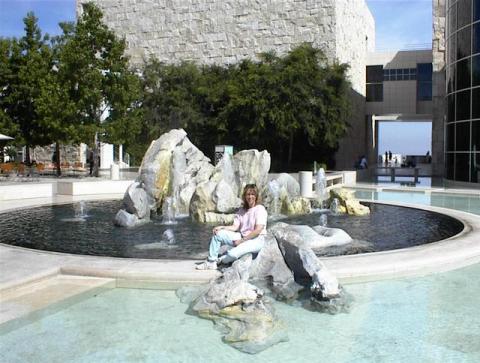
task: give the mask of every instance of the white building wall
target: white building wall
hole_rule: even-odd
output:
[[[370,115],[401,114],[413,115],[416,114],[432,114],[432,101],[423,101],[417,102],[417,80],[401,81],[383,81],[383,102],[366,102],[366,114]],[[367,65],[383,65],[384,69],[393,69],[416,68],[418,63],[432,63],[432,50],[420,50],[418,51],[407,51],[389,52],[369,53],[367,57]]]

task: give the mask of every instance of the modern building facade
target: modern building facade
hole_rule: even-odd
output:
[[[369,53],[367,58],[366,71],[366,124],[368,143],[367,152],[370,165],[377,162],[377,154],[384,152],[378,149],[378,130],[380,122],[389,122],[393,121],[410,122],[414,121],[431,122],[433,109],[432,100],[432,50],[415,50],[413,51],[385,52]]]
[[[480,183],[480,0],[449,0],[446,4],[446,25],[445,38],[446,52],[445,61],[446,81],[445,100],[446,104],[445,121],[445,178],[457,182]]]

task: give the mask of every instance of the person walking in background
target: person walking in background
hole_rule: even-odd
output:
[[[366,159],[365,155],[363,155],[360,160],[360,161],[359,165],[360,169],[367,169],[368,167],[367,159]]]
[[[388,153],[389,152],[385,151],[385,165],[389,164],[388,163]]]
[[[89,175],[92,176],[94,163],[94,155],[93,150],[89,150],[88,156],[87,158],[87,162],[89,165]]]
[[[392,160],[392,153],[389,149],[388,154],[388,159],[390,163]]]

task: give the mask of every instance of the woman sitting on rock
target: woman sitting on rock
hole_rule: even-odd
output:
[[[216,226],[213,230],[213,236],[210,243],[208,260],[196,266],[197,269],[204,270],[216,269],[218,263],[229,263],[248,253],[258,253],[264,244],[264,236],[266,235],[267,211],[261,202],[256,184],[247,184],[244,189],[242,194],[243,206],[235,216],[233,224],[229,226]],[[226,254],[219,258],[219,252],[222,245],[233,246]]]

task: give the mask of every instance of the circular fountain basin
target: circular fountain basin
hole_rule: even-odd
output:
[[[155,259],[204,259],[206,255],[211,235],[212,225],[201,224],[193,222],[187,217],[177,219],[175,224],[164,224],[160,216],[153,218],[152,222],[133,229],[118,228],[113,225],[114,216],[121,206],[121,201],[94,201],[85,203],[83,213],[78,215],[78,204],[48,206],[12,211],[2,214],[2,231],[0,242],[12,245],[41,250],[86,255]],[[453,217],[428,210],[374,203],[365,203],[371,207],[371,214],[367,216],[328,215],[328,226],[343,229],[355,239],[371,242],[375,251],[388,251],[426,244],[446,239],[458,234],[464,229],[463,223]],[[292,224],[304,224],[312,226],[320,224],[321,213],[314,213],[309,215],[286,218],[281,221]]]

